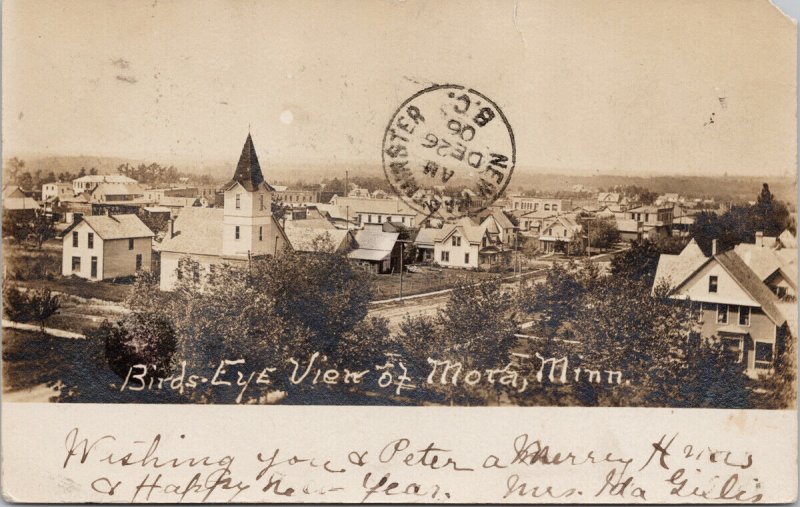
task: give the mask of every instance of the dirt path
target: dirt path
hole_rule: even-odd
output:
[[[48,327],[44,327],[44,332],[52,336],[64,338],[77,339],[84,339],[85,335],[60,329]],[[41,330],[39,325],[33,324],[20,323],[2,319],[2,328],[10,328],[22,330],[39,332]]]

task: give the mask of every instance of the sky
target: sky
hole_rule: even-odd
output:
[[[666,174],[793,175],[796,169],[796,27],[766,0],[705,1],[701,0],[471,1],[216,1],[6,0],[3,4],[3,157],[19,154],[120,156],[153,160],[179,160],[198,165],[237,158],[249,128],[263,162],[313,164],[380,163],[382,135],[397,106],[417,91],[432,84],[453,83],[471,87],[494,100],[507,116],[517,139],[517,167],[569,174],[616,171],[644,175]]]

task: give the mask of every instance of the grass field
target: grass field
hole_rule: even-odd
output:
[[[430,269],[424,268],[423,272],[415,273],[407,272],[403,274],[403,295],[405,296],[453,288],[463,283],[474,283],[478,281],[508,275],[504,274],[490,273],[479,271],[468,271],[452,269]],[[373,299],[387,299],[399,296],[400,274],[374,274],[371,281],[373,293]]]

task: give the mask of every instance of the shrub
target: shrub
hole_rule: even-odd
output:
[[[171,324],[162,317],[151,313],[131,313],[114,325],[104,322],[98,332],[105,341],[106,358],[111,369],[122,378],[126,377],[130,368],[137,364],[147,365],[149,372],[165,375],[170,369],[176,346],[176,334]]]

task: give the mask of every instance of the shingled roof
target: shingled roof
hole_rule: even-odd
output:
[[[64,233],[65,235],[77,225],[84,222],[103,240],[125,239],[145,237],[153,237],[154,233],[134,214],[123,214],[119,215],[100,215],[84,216],[81,221],[75,222],[68,227]]]
[[[735,252],[731,250],[715,256],[714,258],[739,284],[748,294],[760,304],[763,311],[777,325],[782,325],[786,320],[784,314],[779,310],[778,306],[779,300],[749,267],[744,262]]]
[[[263,186],[268,190],[272,191],[274,190],[270,185],[266,183],[262,172],[251,136],[249,132],[242,150],[233,178],[223,187],[223,191],[229,190],[237,183],[242,185],[248,192],[252,192]]]

